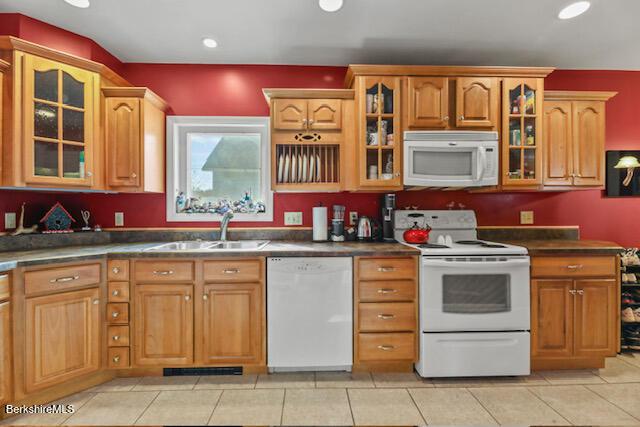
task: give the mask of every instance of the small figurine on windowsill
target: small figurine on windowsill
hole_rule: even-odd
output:
[[[64,207],[58,202],[45,214],[45,215],[40,221],[45,227],[44,233],[72,233],[73,231],[71,227],[72,222],[76,222]]]

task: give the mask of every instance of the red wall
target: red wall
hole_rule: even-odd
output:
[[[261,92],[263,87],[341,87],[345,68],[331,67],[216,65],[119,64],[116,59],[89,40],[26,17],[0,14],[0,31],[99,60],[98,54],[113,62],[109,65],[134,84],[148,86],[169,102],[175,115],[268,115],[268,109]],[[400,192],[398,196],[399,206],[416,205],[422,208],[442,209],[449,201],[454,200],[476,210],[481,225],[518,225],[519,210],[534,210],[536,225],[580,225],[583,238],[611,240],[627,246],[640,244],[640,227],[636,227],[640,199],[606,199],[601,191],[588,190],[564,193],[502,194],[470,194],[463,192]],[[17,210],[23,200],[30,202],[28,218],[35,218],[56,200],[62,201],[76,217],[80,208],[88,208],[103,227],[113,227],[113,212],[125,212],[125,227],[195,226],[210,227],[215,223],[165,223],[165,195],[56,194],[12,191],[0,191],[0,212]],[[640,72],[600,71],[560,71],[553,72],[546,82],[546,87],[552,89],[591,90],[612,90],[620,93],[607,104],[607,149],[640,149],[640,124],[636,118],[637,102],[640,97]],[[378,215],[379,194],[276,194],[274,223],[236,223],[235,226],[283,226],[283,212],[288,211],[303,211],[304,225],[311,225],[311,207],[320,202],[328,206],[337,203],[346,204],[349,209],[370,215]],[[48,43],[50,34],[55,45]],[[15,16],[20,17],[18,26]]]

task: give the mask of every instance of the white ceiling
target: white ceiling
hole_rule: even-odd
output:
[[[591,0],[592,6],[588,12],[572,20],[562,21],[557,18],[557,11],[574,0],[345,0],[345,7],[337,13],[326,13],[319,9],[317,0],[91,0],[91,8],[80,9],[69,6],[62,0],[0,0],[0,12],[19,12],[91,38],[125,62],[342,65],[353,63],[554,66],[560,68],[597,69],[640,69],[640,32],[637,26],[640,15],[640,0]],[[211,37],[219,41],[219,48],[211,50],[202,47],[202,37]]]

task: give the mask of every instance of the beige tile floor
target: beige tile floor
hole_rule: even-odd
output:
[[[300,373],[268,375],[185,377],[121,378],[63,399],[57,403],[74,404],[75,414],[52,414],[15,417],[4,421],[5,425],[315,425],[494,425],[640,425],[640,355],[625,354],[608,360],[604,369],[598,370],[539,372],[527,378],[485,378],[424,380],[413,374]]]

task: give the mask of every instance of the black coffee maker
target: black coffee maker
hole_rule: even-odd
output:
[[[392,193],[384,194],[382,200],[381,204],[382,216],[381,220],[382,230],[382,240],[386,242],[395,242],[394,233],[394,217],[396,206],[396,195]]]

